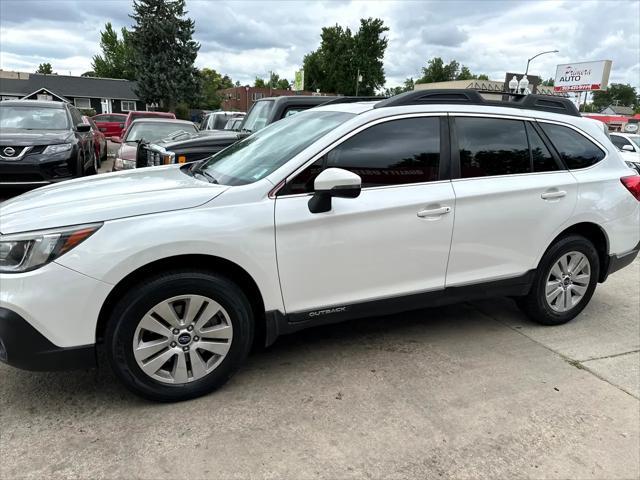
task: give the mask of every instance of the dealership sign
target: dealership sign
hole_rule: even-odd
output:
[[[606,89],[608,82],[612,63],[611,59],[602,61],[586,62],[559,65],[557,66],[554,87],[554,92],[569,92],[573,91],[578,92],[585,91],[602,90]]]

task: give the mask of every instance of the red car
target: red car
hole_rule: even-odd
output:
[[[83,123],[91,125],[92,140],[95,151],[95,154],[98,168],[100,168],[102,161],[106,160],[107,156],[107,139],[105,135],[99,128],[92,118],[86,116],[82,116]]]
[[[101,132],[108,138],[113,136],[120,137],[125,127],[125,123],[128,115],[124,114],[112,113],[114,114],[99,114],[91,117]]]
[[[169,119],[176,119],[175,114],[170,112],[164,112],[142,111],[130,111],[127,115],[123,130],[124,132],[130,126],[133,121],[142,118],[153,118],[162,119],[160,118]]]

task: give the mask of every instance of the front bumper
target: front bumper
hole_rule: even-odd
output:
[[[95,345],[91,345],[63,348],[53,344],[18,314],[6,308],[0,308],[0,361],[9,365],[26,370],[46,371],[90,368],[96,365]]]
[[[101,308],[112,286],[53,262],[30,272],[15,274],[0,274],[0,340],[4,346],[0,350],[4,350],[1,360],[12,365],[22,368],[43,370],[90,366],[90,353],[96,341],[97,322]]]
[[[40,153],[32,153],[28,154],[19,160],[4,160],[0,159],[0,186],[43,185],[73,178],[76,176],[77,165],[75,164],[76,154],[75,148],[70,151],[51,155]]]

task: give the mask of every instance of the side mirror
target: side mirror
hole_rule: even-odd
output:
[[[90,132],[91,130],[91,124],[79,123],[76,126],[76,130],[79,132],[84,132],[82,133]]]
[[[340,168],[328,168],[320,173],[316,178],[314,182],[314,187],[315,193],[308,202],[308,206],[311,213],[323,213],[331,210],[332,206],[332,197],[347,198],[355,198],[359,196],[361,192],[361,178],[356,174]]]
[[[624,151],[628,151],[633,152],[634,150],[632,146],[627,144],[628,145],[623,145],[622,150]]]
[[[114,143],[122,143],[122,141],[121,137],[117,136],[111,136],[113,137],[109,137],[110,141]]]

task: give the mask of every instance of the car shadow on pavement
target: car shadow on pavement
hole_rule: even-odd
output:
[[[335,324],[317,327],[281,337],[271,347],[253,352],[244,366],[220,391],[232,388],[249,388],[243,383],[253,383],[252,374],[257,374],[263,384],[260,388],[269,388],[270,379],[264,377],[264,373],[276,369],[278,374],[274,381],[283,374],[291,377],[302,365],[315,366],[330,354],[333,358],[340,355],[348,365],[351,355],[354,361],[365,361],[370,352],[381,352],[391,354],[404,354],[429,349],[433,342],[467,340],[476,330],[503,329],[503,325],[480,313],[470,304],[459,304],[449,306],[425,309],[385,316],[364,318]],[[10,405],[13,413],[20,411],[25,414],[47,411],[53,415],[58,408],[66,409],[75,405],[83,410],[102,409],[106,405],[110,409],[127,410],[133,407],[146,407],[154,404],[131,393],[122,386],[110,369],[103,354],[98,354],[99,369],[58,372],[28,372],[1,365],[0,370],[4,391],[0,396],[0,407]]]

